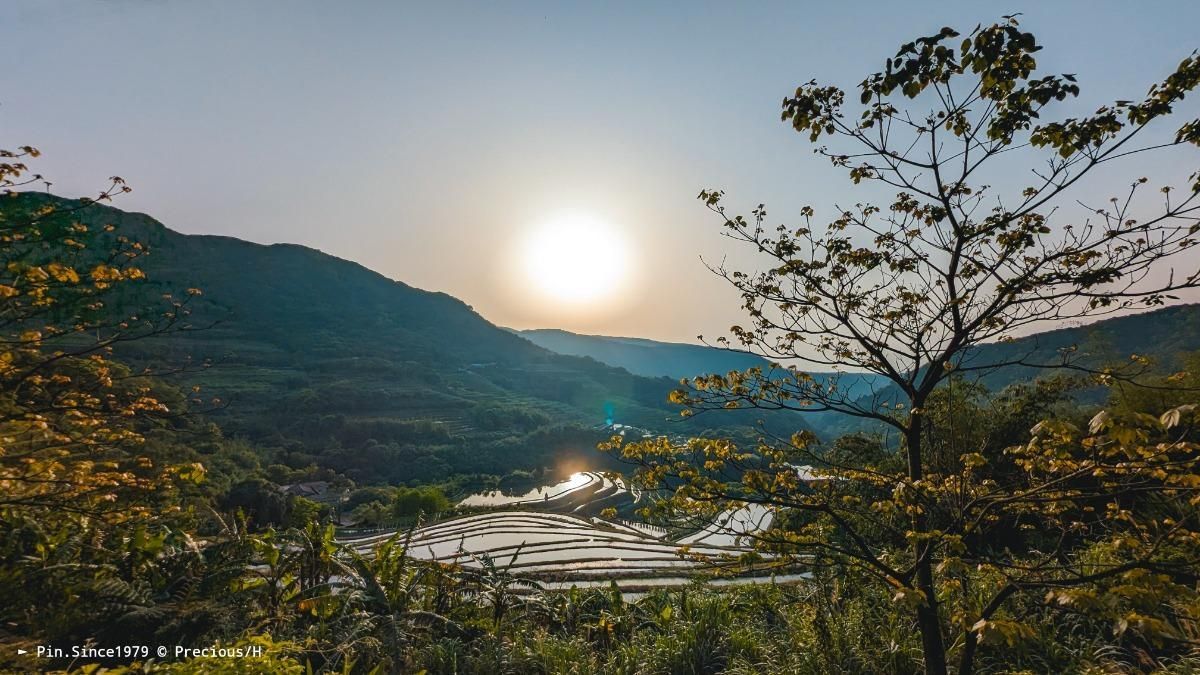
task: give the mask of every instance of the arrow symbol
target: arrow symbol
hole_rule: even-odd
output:
[[[29,653],[24,649],[18,648],[17,650],[17,654],[19,655],[23,655]]]

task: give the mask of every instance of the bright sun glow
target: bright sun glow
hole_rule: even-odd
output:
[[[618,230],[598,219],[587,215],[573,214],[552,219],[531,234],[526,243],[524,254],[524,265],[531,282],[544,293],[559,300],[574,303],[593,302],[612,295],[626,278],[628,249]]]

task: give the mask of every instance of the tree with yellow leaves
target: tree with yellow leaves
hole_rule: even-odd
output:
[[[115,345],[188,328],[188,299],[166,298],[162,306],[143,311],[116,297],[120,290],[145,278],[136,262],[147,250],[109,227],[93,229],[75,220],[76,211],[130,190],[119,177],[94,199],[79,200],[67,206],[21,190],[42,179],[30,173],[26,162],[39,154],[32,146],[13,151],[0,150],[0,369],[0,556],[0,581],[11,593],[2,617],[7,629],[21,631],[38,607],[61,612],[64,604],[83,607],[78,584],[97,583],[108,576],[119,577],[109,566],[117,559],[131,569],[163,545],[162,524],[180,510],[178,486],[203,477],[200,464],[171,462],[145,447],[148,434],[182,412],[157,393],[165,390],[145,372],[136,372],[111,358]],[[48,616],[43,625],[62,619]]]
[[[94,515],[129,508],[117,495],[121,490],[152,491],[161,476],[150,460],[135,451],[142,441],[141,423],[147,419],[174,413],[155,397],[148,379],[109,358],[115,344],[142,339],[186,326],[187,301],[172,301],[157,315],[140,315],[109,301],[117,287],[145,278],[136,262],[146,249],[107,228],[97,233],[72,218],[74,211],[129,190],[118,176],[95,200],[80,200],[74,208],[64,208],[14,190],[42,177],[29,175],[24,160],[39,155],[33,147],[25,147],[16,152],[0,151],[7,162],[0,165],[0,244],[4,265],[0,283],[0,487],[0,509],[63,511]]]

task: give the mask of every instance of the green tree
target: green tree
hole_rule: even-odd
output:
[[[1185,475],[1195,470],[1194,447],[1175,446],[1169,431],[1138,418],[1128,424],[1099,418],[1087,440],[1065,426],[1041,426],[1033,442],[1011,452],[1017,469],[1001,483],[985,470],[994,459],[968,444],[927,419],[948,378],[972,378],[1005,366],[1075,369],[1110,383],[1133,374],[1115,370],[1094,372],[1069,351],[1049,362],[1018,354],[995,360],[980,357],[974,346],[1007,339],[1021,330],[1163,303],[1178,291],[1200,285],[1200,272],[1154,276],[1159,264],[1190,248],[1200,227],[1200,174],[1193,174],[1182,193],[1163,187],[1156,204],[1142,198],[1147,179],[1134,179],[1128,192],[1104,205],[1071,210],[1076,200],[1089,198],[1086,178],[1135,157],[1200,144],[1200,120],[1162,129],[1176,105],[1200,83],[1200,59],[1192,54],[1140,101],[1117,101],[1083,117],[1055,118],[1055,104],[1079,95],[1075,76],[1037,74],[1038,42],[1011,17],[962,36],[950,27],[908,43],[859,85],[855,111],[841,88],[808,82],[783,101],[782,118],[818,145],[817,149],[857,185],[894,195],[882,207],[868,202],[838,210],[822,228],[814,207],[800,209],[800,225],[771,227],[762,204],[747,218],[728,214],[720,191],[704,190],[699,198],[722,219],[726,235],[747,245],[765,260],[759,273],[714,268],[741,293],[751,325],[731,329],[737,347],[778,361],[876,373],[893,386],[867,395],[788,365],[696,378],[671,396],[689,414],[735,408],[831,411],[876,421],[895,433],[901,443],[901,466],[824,462],[824,481],[803,481],[796,464],[823,465],[812,436],[802,433],[744,448],[720,439],[652,440],[622,447],[624,458],[640,463],[640,483],[672,491],[675,510],[708,519],[747,502],[810,515],[799,531],[772,530],[760,537],[763,547],[783,554],[806,553],[860,569],[894,589],[896,602],[911,610],[921,633],[926,673],[946,673],[950,654],[959,655],[959,673],[971,672],[980,637],[1020,638],[1022,623],[995,619],[1010,596],[1118,579],[1138,585],[1132,574],[1175,577],[1179,567],[1157,543],[1166,532],[1192,532]],[[1146,521],[1098,523],[1090,508],[1118,517],[1131,490],[1163,504]],[[1084,534],[1132,544],[1127,557],[1100,560],[1079,543]],[[983,582],[955,589],[965,565],[986,571]],[[1023,550],[993,545],[995,533],[1019,532]],[[1008,184],[1022,165],[1031,169],[1010,194],[992,184]]]
[[[435,486],[426,486],[417,488],[397,488],[391,506],[392,516],[397,519],[410,519],[422,514],[430,516],[450,510],[452,505],[441,489]]]

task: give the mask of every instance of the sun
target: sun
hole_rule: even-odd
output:
[[[529,234],[524,249],[523,266],[531,284],[543,294],[566,303],[577,304],[591,303],[608,298],[615,294],[626,279],[629,250],[618,229],[598,218],[585,214],[566,214],[548,220]]]

